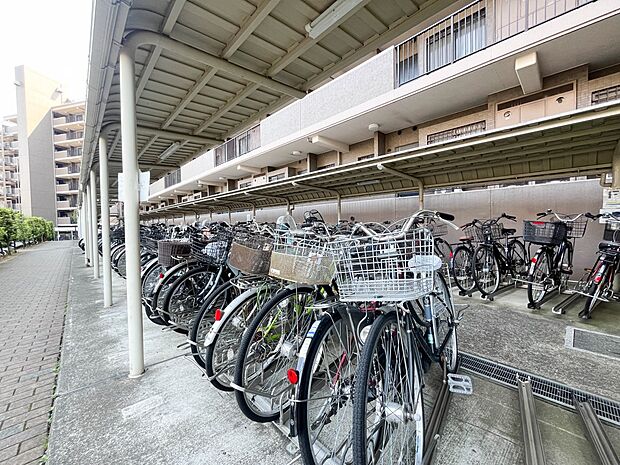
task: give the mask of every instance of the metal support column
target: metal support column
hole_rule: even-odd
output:
[[[90,172],[90,208],[91,230],[91,261],[93,268],[93,276],[96,280],[100,277],[99,272],[99,260],[98,243],[97,198],[96,175],[93,169]]]
[[[111,253],[110,230],[109,180],[107,150],[107,134],[102,134],[99,138],[99,169],[101,216],[102,238],[103,283],[104,297],[104,307],[110,307],[112,304],[112,286],[111,263]]]
[[[83,203],[84,215],[84,232],[85,262],[86,266],[91,266],[91,239],[90,216],[90,203],[89,188],[87,185],[84,190],[84,199]]]
[[[124,181],[124,211],[126,266],[127,307],[128,317],[129,378],[140,377],[144,372],[143,325],[141,303],[140,276],[139,210],[139,175],[136,143],[137,125],[136,118],[135,57],[135,49],[123,45],[119,56],[120,72],[121,127],[122,147],[122,165]]]

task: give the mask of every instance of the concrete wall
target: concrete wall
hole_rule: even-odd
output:
[[[20,181],[22,212],[27,216],[41,216],[56,223],[55,165],[54,160],[52,118],[50,112],[50,108],[61,103],[61,94],[57,91],[61,84],[39,74],[32,70],[23,66],[18,66],[15,70],[15,79],[21,84],[16,87],[16,97],[18,120],[19,144],[19,159]]]
[[[602,189],[597,180],[586,180],[500,188],[436,194],[426,194],[425,199],[425,208],[446,212],[455,215],[457,225],[461,225],[475,218],[481,219],[500,215],[504,212],[518,217],[517,223],[504,220],[505,228],[517,228],[517,234],[522,234],[523,219],[535,219],[535,214],[548,208],[565,213],[580,213],[587,212],[598,213],[602,203]],[[373,221],[396,220],[409,215],[417,210],[418,196],[396,198],[392,195],[372,198],[364,200],[344,201],[342,209],[344,219],[354,216],[357,221]],[[589,222],[584,238],[576,240],[574,263],[575,276],[580,277],[583,269],[593,264],[598,244],[603,235],[603,226],[597,223]],[[293,215],[299,222],[303,217],[303,212],[312,208],[317,208],[328,222],[336,222],[336,207],[334,202],[296,206]],[[274,208],[257,211],[257,221],[273,221],[285,212],[285,208]],[[463,232],[450,230],[446,239],[452,243],[457,242]],[[246,221],[248,212],[232,213],[232,221]],[[228,221],[228,214],[213,215],[213,220]],[[202,214],[201,219],[209,219],[209,214]],[[532,245],[532,254],[537,249]],[[175,221],[182,222],[180,217]]]
[[[390,47],[362,64],[335,79],[328,84],[312,92],[303,99],[295,102],[261,121],[261,145],[263,146],[301,130],[394,89],[394,48]]]

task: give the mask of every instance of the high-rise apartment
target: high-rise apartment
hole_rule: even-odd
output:
[[[84,103],[67,102],[60,83],[24,66],[17,66],[15,72],[17,115],[8,119],[3,127],[4,173],[4,192],[7,204],[21,211],[27,216],[39,216],[54,222],[57,239],[70,239],[77,235],[76,211],[84,126]]]
[[[5,208],[10,208],[16,210],[20,210],[21,205],[19,199],[20,192],[19,187],[18,160],[18,138],[16,121],[17,117],[6,117],[0,124],[0,207]]]

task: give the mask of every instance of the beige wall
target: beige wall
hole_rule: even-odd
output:
[[[61,94],[56,90],[60,88],[60,84],[32,70],[23,66],[18,66],[15,70],[15,80],[21,84],[16,87],[16,97],[18,120],[19,144],[19,159],[20,181],[22,212],[28,216],[40,216],[52,221],[56,222],[56,199],[55,190],[52,118],[50,112],[50,108],[61,103]]]

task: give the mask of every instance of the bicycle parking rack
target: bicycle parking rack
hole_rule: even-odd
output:
[[[566,309],[572,305],[575,304],[578,299],[584,296],[574,288],[571,289],[567,286],[564,290],[567,296],[566,298],[552,307],[552,312],[555,314],[564,314]],[[578,281],[567,281],[574,286],[580,282]]]
[[[523,380],[517,375],[518,390],[520,410],[525,450],[526,465],[544,465],[546,464],[541,434],[538,425],[536,414],[535,404],[531,386],[531,379]]]
[[[575,400],[575,407],[584,424],[587,434],[603,465],[620,465],[620,461],[612,446],[611,442],[604,430],[598,417],[589,401],[580,402]]]

